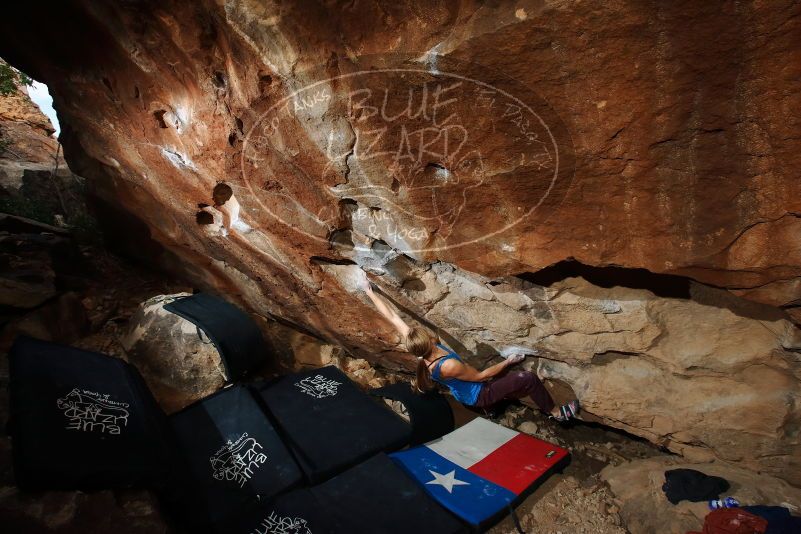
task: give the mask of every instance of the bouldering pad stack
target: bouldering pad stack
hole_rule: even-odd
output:
[[[243,533],[311,532],[315,534],[392,534],[423,533],[453,534],[467,531],[464,525],[430,498],[425,491],[392,462],[385,454],[381,453],[319,485],[290,492],[232,524],[232,533]]]
[[[170,496],[187,524],[207,529],[211,526],[220,531],[225,531],[228,518],[241,514],[253,505],[299,485],[302,479],[302,474],[289,451],[247,387],[231,386],[170,416],[170,424],[177,441],[181,472],[172,480]]]
[[[85,490],[150,486],[157,486],[165,480],[171,464],[171,446],[165,415],[156,403],[136,369],[124,361],[101,354],[26,337],[18,337],[10,351],[10,415],[9,428],[13,446],[13,464],[17,485],[23,489]]]
[[[259,394],[295,455],[309,482],[316,483],[331,477],[379,452],[391,452],[407,445],[410,437],[410,427],[406,422],[358,388],[343,372],[334,367],[328,367],[284,376],[260,389]]]
[[[486,528],[547,476],[567,462],[569,453],[562,449],[479,418],[452,432],[453,420],[448,404],[441,396],[415,397],[404,383],[369,395],[333,366],[292,374],[256,385],[230,385],[168,417],[159,408],[136,369],[120,359],[28,338],[19,338],[11,351],[11,428],[15,473],[22,489],[101,489],[144,487],[158,490],[166,509],[193,531],[248,534],[273,532],[356,533],[453,533]],[[239,336],[244,331],[226,327],[238,314],[226,314],[212,329],[222,351],[261,350],[253,337],[249,349],[231,348],[227,335]],[[401,398],[409,410],[411,425],[380,401],[380,397]],[[232,376],[239,376],[256,361],[246,356]],[[425,437],[443,436],[403,451],[413,441],[417,444]],[[205,306],[206,299],[191,301],[190,310]]]

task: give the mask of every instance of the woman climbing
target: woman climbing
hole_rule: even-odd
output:
[[[541,380],[532,372],[523,370],[508,372],[507,368],[524,360],[524,354],[514,354],[504,360],[481,371],[462,361],[457,354],[443,345],[423,328],[409,327],[391,306],[381,297],[374,292],[371,283],[361,270],[360,285],[377,309],[399,331],[406,350],[417,357],[416,377],[413,384],[420,393],[435,389],[435,382],[447,386],[455,399],[466,405],[486,409],[505,399],[518,399],[529,396],[542,412],[551,416],[558,421],[564,422],[576,416],[579,410],[578,400],[574,400],[564,405],[557,407]]]

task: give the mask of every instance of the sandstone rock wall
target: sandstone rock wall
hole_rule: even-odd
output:
[[[83,182],[70,171],[57,140],[53,135],[55,131],[50,121],[30,98],[26,87],[20,87],[10,95],[0,95],[0,212],[9,213],[34,219],[51,224],[55,222],[54,215],[58,214],[63,218],[85,213]]]
[[[35,163],[40,163],[52,166],[55,162],[57,140],[52,136],[55,131],[50,121],[30,98],[25,87],[21,87],[9,95],[0,95],[0,126],[3,139],[8,143],[0,154],[0,158]]]
[[[774,308],[741,300],[725,291],[694,283],[689,285],[687,298],[659,297],[647,290],[596,286],[579,277],[562,280],[546,288],[517,278],[483,278],[444,264],[436,264],[405,283],[407,289],[384,287],[410,319],[429,326],[462,354],[471,354],[477,366],[490,362],[505,345],[527,346],[536,354],[523,364],[543,376],[569,385],[584,407],[584,417],[623,429],[690,458],[703,461],[717,458],[798,480],[792,472],[801,457],[797,428],[801,417],[801,374],[798,355],[801,345],[798,328]],[[330,268],[340,276],[357,267],[339,266]]]
[[[54,169],[58,142],[53,135],[55,131],[50,121],[30,98],[25,87],[19,87],[16,91],[8,95],[0,95],[0,138],[3,142],[3,149],[0,153],[0,169],[3,173],[3,184],[14,178],[21,178],[22,172],[12,172],[16,169],[33,168],[44,170]],[[62,166],[67,166],[59,149],[59,161]]]
[[[797,3],[579,2],[283,2],[205,0],[200,2],[60,3],[43,22],[33,3],[14,5],[1,23],[0,54],[49,85],[64,126],[63,141],[71,168],[89,178],[96,194],[116,210],[137,217],[166,252],[159,257],[203,287],[223,292],[261,315],[279,317],[385,366],[406,365],[394,334],[353,290],[347,263],[362,264],[395,301],[479,364],[506,342],[528,343],[542,351],[541,371],[569,383],[590,411],[603,421],[685,453],[712,455],[773,472],[799,483],[799,367],[796,332],[777,307],[793,308],[801,296],[799,140],[801,6]],[[570,259],[591,266],[620,266],[683,275],[773,307],[762,307],[694,284],[685,299],[665,298],[642,290],[604,289],[574,278],[558,279],[549,288],[512,279]],[[231,184],[236,199],[214,208],[211,190],[221,181]],[[37,42],[26,41],[25,27],[41,28]]]

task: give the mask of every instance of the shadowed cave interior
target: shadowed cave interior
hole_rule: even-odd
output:
[[[536,2],[361,1],[69,2],[9,4],[0,21],[0,404],[0,520],[8,532],[293,532],[589,532],[606,534],[701,531],[705,521],[752,521],[744,532],[793,532],[801,512],[801,218],[799,124],[794,114],[801,104],[801,6],[789,0],[762,4]],[[401,324],[422,329],[447,347],[424,354],[429,374],[450,349],[463,361],[438,367],[478,387],[442,382],[428,396],[410,392],[420,361]],[[672,502],[662,484],[674,469],[691,469],[726,480],[726,489]],[[560,423],[535,401],[537,383],[558,409],[575,399],[577,414]],[[524,385],[484,407],[499,380],[518,375]],[[741,506],[710,512],[710,500],[734,497]],[[772,506],[782,518],[763,519],[752,505]],[[495,501],[471,492],[491,487]]]

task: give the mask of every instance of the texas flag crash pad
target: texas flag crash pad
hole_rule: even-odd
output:
[[[544,481],[550,474],[563,468],[569,461],[569,451],[555,445],[515,431],[481,418],[476,419],[437,440],[390,455],[392,459],[417,481],[437,501],[456,515],[474,526],[484,527],[508,513],[508,509]]]

